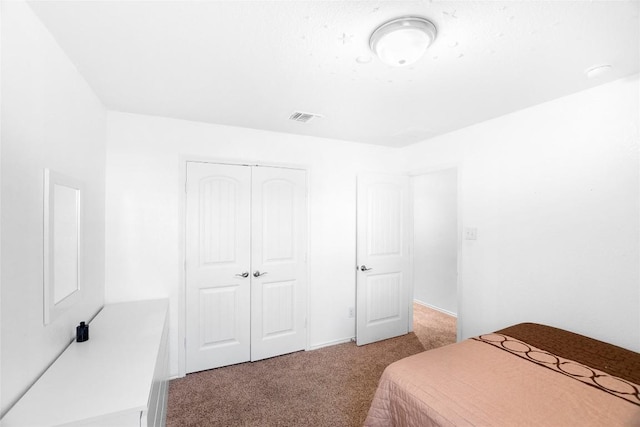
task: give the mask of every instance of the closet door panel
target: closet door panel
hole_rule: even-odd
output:
[[[306,172],[302,170],[264,167],[255,167],[253,171],[252,214],[252,318],[251,360],[257,360],[304,349],[306,345],[306,255],[307,230]]]
[[[186,233],[186,315],[187,319],[186,350],[187,373],[248,361],[250,356],[250,278],[248,274],[250,269],[250,217],[251,169],[247,167],[204,163],[188,162],[187,168]]]

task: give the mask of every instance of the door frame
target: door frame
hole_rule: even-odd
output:
[[[306,205],[307,210],[306,225],[307,237],[305,251],[305,260],[307,267],[305,272],[307,288],[306,297],[306,312],[305,351],[310,350],[309,339],[309,334],[311,323],[309,316],[310,304],[309,291],[310,229],[310,205],[311,193],[309,184],[311,175],[309,167],[305,165],[285,163],[267,162],[262,161],[192,155],[180,155],[179,160],[179,174],[178,191],[179,195],[178,238],[179,261],[178,266],[178,286],[170,291],[170,300],[177,300],[177,311],[178,329],[178,373],[177,377],[186,377],[186,259],[186,202],[187,162],[220,164],[238,166],[273,167],[277,168],[303,170],[306,172]]]
[[[453,162],[449,163],[444,163],[431,167],[409,171],[410,183],[410,197],[412,224],[413,228],[413,219],[415,195],[414,178],[420,176],[452,169],[456,169],[456,189],[457,195],[456,199],[457,207],[456,217],[457,229],[456,237],[457,243],[457,249],[456,254],[457,260],[457,279],[456,284],[457,310],[456,323],[457,341],[461,341],[463,336],[462,312],[463,298],[463,279],[462,246],[463,242],[462,203],[463,199],[462,194],[462,168],[459,162]],[[415,232],[412,227],[412,240],[411,244],[412,254],[412,270],[413,268],[413,255]],[[411,297],[411,308],[413,305],[413,299],[415,284],[416,283],[412,282],[410,291]],[[413,310],[411,310],[410,317],[413,323]]]

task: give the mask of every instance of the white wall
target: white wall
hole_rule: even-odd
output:
[[[354,318],[348,318],[348,308],[355,306],[355,203],[356,175],[359,170],[391,170],[400,163],[398,150],[354,143],[139,115],[110,112],[108,116],[107,179],[106,302],[169,296],[171,300],[171,371],[174,376],[180,372],[178,353],[178,308],[182,287],[180,229],[182,225],[180,205],[183,188],[181,168],[186,158],[240,161],[249,163],[297,165],[308,168],[310,225],[309,244],[309,339],[312,347],[349,339],[355,335]]]
[[[2,414],[27,389],[74,337],[76,324],[91,317],[103,305],[104,285],[104,196],[106,123],[106,112],[91,90],[28,6],[22,1],[2,2],[2,56],[1,61],[2,109],[1,185],[2,202],[1,223],[2,282],[1,338]],[[84,206],[84,235],[82,259],[84,292],[82,301],[56,321],[44,327],[43,322],[43,171],[45,167],[81,180],[85,183]]]
[[[457,200],[457,169],[449,168],[412,177],[413,209],[413,267],[414,299],[421,303],[453,315],[457,315],[458,223]]]
[[[2,318],[2,293],[1,291],[2,287],[1,283],[2,271],[1,263],[2,265],[1,243],[0,246],[0,321]],[[2,152],[2,137],[1,139],[2,131],[2,102],[0,101],[0,164],[1,166]],[[1,361],[2,349],[2,334],[0,330],[0,384],[2,384],[2,365]],[[2,99],[2,78],[3,74],[2,69],[2,55],[0,54],[0,100]],[[0,418],[2,415],[2,388],[0,385]],[[2,13],[3,7],[0,1],[0,26],[2,21]],[[0,52],[2,47],[2,32],[0,27]],[[2,185],[1,174],[1,167],[0,170],[0,190]],[[1,203],[1,195],[0,198],[0,217],[2,212]],[[0,242],[2,241],[1,230],[1,222],[0,225]]]
[[[458,314],[464,338],[524,321],[546,323],[589,335],[636,351],[640,350],[639,203],[638,151],[639,83],[636,75],[470,127],[409,147],[405,151],[408,169],[413,170],[441,164],[458,164],[460,168],[462,226],[478,228],[478,241],[462,241],[462,299]]]

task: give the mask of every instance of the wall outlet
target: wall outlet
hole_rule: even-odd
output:
[[[348,316],[349,318],[353,318],[355,315],[355,311],[354,307],[349,307],[348,312]]]
[[[473,227],[466,227],[465,230],[465,240],[477,240],[477,228]]]

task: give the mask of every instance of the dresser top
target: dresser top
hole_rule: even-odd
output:
[[[90,323],[89,341],[79,343],[74,341],[7,414],[2,420],[2,427],[24,425],[33,426],[66,424],[103,416],[132,411],[144,411],[147,406],[168,309],[168,301],[163,299],[112,304],[106,305]]]

